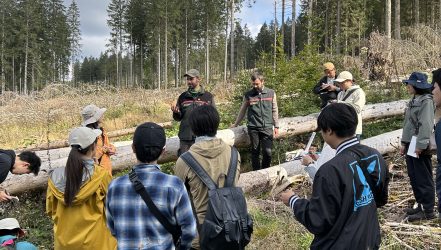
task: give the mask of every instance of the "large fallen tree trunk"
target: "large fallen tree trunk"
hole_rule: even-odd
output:
[[[318,113],[314,113],[306,116],[301,116],[290,118],[281,118],[279,121],[279,138],[306,133],[315,130],[317,126],[316,121]],[[406,104],[405,100],[386,103],[374,104],[370,105],[366,105],[362,113],[363,121],[366,121],[374,119],[380,119],[403,114]],[[221,130],[218,133],[218,137],[233,143],[237,147],[247,147],[250,143],[246,126],[241,126],[236,128]],[[176,137],[167,138],[166,150],[165,154],[160,158],[159,162],[163,163],[177,160],[177,153],[179,146],[179,139]],[[35,152],[41,157],[43,162],[48,162],[48,155],[52,161],[60,158],[67,157],[69,152],[70,148],[62,148],[46,151],[48,150]],[[117,147],[117,154],[111,159],[115,161],[119,161],[119,158],[125,159],[130,156],[125,155],[127,154],[131,155],[131,141],[115,143]],[[129,165],[131,162],[127,162]]]
[[[239,184],[244,190],[244,192],[249,193],[256,194],[271,190],[273,186],[290,176],[301,174],[307,174],[304,171],[304,166],[302,166],[300,160],[296,160],[294,161],[286,162],[282,164],[258,171],[254,171],[242,174],[239,180]],[[385,154],[397,150],[400,144],[402,129],[397,130],[366,139],[361,141],[362,144],[367,145],[376,149],[382,154]]]
[[[266,190],[282,178],[297,174],[302,173],[303,169],[299,161],[293,161],[262,170],[245,173],[241,174],[239,181],[239,185],[244,188],[245,192],[251,193],[261,192],[262,190]],[[47,172],[51,169],[64,166],[66,160],[64,157],[50,162],[50,166],[46,164],[42,166],[43,171],[36,177],[32,175],[9,175],[8,177],[2,185],[5,188],[12,194],[20,193],[29,190],[46,187],[48,175]],[[362,143],[376,148],[383,154],[394,150],[399,143],[401,134],[401,130],[391,132],[363,140]],[[124,146],[125,152],[113,160],[113,165],[115,170],[119,170],[124,169],[132,165],[136,161],[132,152],[128,148],[131,146]],[[232,138],[230,138],[230,145],[232,142]]]

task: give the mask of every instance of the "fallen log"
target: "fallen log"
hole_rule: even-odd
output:
[[[279,138],[283,138],[289,136],[297,135],[314,131],[317,127],[316,120],[319,113],[315,113],[305,116],[301,116],[290,118],[281,118],[279,121]],[[375,119],[380,119],[393,116],[402,115],[404,111],[407,102],[404,100],[386,103],[374,104],[370,105],[366,105],[362,113],[363,121]],[[246,126],[240,126],[235,128],[222,130],[218,131],[218,137],[232,141],[236,147],[247,147],[250,143]],[[160,158],[159,162],[163,163],[177,160],[177,153],[179,146],[179,139],[176,137],[167,138],[166,153]],[[44,162],[48,161],[48,157],[50,154],[50,159],[53,160],[64,157],[67,157],[70,150],[69,148],[61,148],[57,149],[49,150],[49,155],[47,150],[40,151],[36,151],[37,155],[39,155]],[[130,141],[115,143],[117,147],[117,154],[111,159],[116,160],[121,157],[125,158],[127,153],[131,154]]]
[[[268,190],[279,181],[289,176],[305,173],[299,161],[288,162],[269,168],[257,171],[253,171],[246,173],[240,174],[239,185],[248,193],[256,193],[256,191]],[[28,190],[42,188],[46,187],[48,175],[47,172],[52,169],[65,166],[66,158],[60,158],[50,162],[50,166],[46,161],[42,166],[42,170],[39,175],[35,177],[31,174],[25,175],[13,175],[9,174],[7,178],[1,185],[12,194],[17,194]],[[363,140],[362,143],[377,148],[382,154],[394,151],[400,142],[401,130],[397,130]],[[113,159],[113,165],[115,170],[121,170],[132,166],[136,160],[134,155],[131,150],[131,145],[125,142],[127,145],[119,146],[125,150],[119,157]],[[232,133],[226,132],[220,132],[220,135],[226,138],[227,143],[232,144],[234,138]],[[170,139],[167,142],[168,145]]]
[[[245,173],[240,176],[239,184],[243,189],[245,193],[256,194],[260,193],[264,190],[268,191],[275,183],[280,182],[287,177],[300,174],[306,174],[300,160],[296,160],[294,161],[286,162],[276,166],[261,170]],[[362,140],[361,143],[377,149],[382,155],[397,150],[400,144],[402,129],[401,129],[390,132]]]

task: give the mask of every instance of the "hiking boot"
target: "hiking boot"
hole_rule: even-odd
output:
[[[408,221],[410,222],[422,220],[430,220],[435,218],[436,217],[434,211],[428,212],[421,211],[416,213],[412,215],[409,215],[408,217]]]
[[[421,207],[419,204],[416,208],[412,208],[414,207],[404,209],[404,212],[408,215],[413,215],[417,213],[422,211]]]

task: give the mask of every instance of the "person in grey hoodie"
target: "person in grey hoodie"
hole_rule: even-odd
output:
[[[431,93],[432,85],[427,82],[427,75],[419,72],[415,72],[410,75],[409,79],[403,81],[406,86],[409,94],[414,95],[408,104],[405,114],[401,142],[400,154],[405,155],[407,168],[411,186],[418,206],[415,208],[408,208],[404,210],[408,216],[408,221],[427,220],[435,217],[433,212],[435,201],[435,194],[432,169],[431,155],[428,149],[430,137],[434,124],[434,105]],[[415,142],[414,152],[409,152],[409,146],[412,140]]]

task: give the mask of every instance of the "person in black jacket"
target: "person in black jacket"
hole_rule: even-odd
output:
[[[189,149],[195,142],[196,137],[191,130],[189,123],[189,119],[191,112],[195,107],[203,105],[211,105],[215,107],[214,99],[212,94],[204,89],[200,84],[200,74],[198,70],[194,69],[190,69],[184,76],[186,78],[188,86],[188,90],[184,92],[179,96],[176,104],[171,106],[172,111],[174,120],[182,122],[180,124],[178,136],[180,140],[180,147],[178,151],[178,157],[183,153],[189,150]]]
[[[330,101],[338,99],[337,98],[337,96],[340,90],[340,88],[335,85],[334,81],[336,77],[336,70],[334,64],[330,62],[326,62],[328,63],[323,64],[325,75],[325,76],[320,79],[318,83],[314,86],[313,91],[315,94],[319,95],[321,100],[321,104],[320,108],[324,108]]]
[[[381,239],[377,208],[387,204],[389,176],[387,165],[381,154],[376,150],[365,145],[361,145],[355,136],[355,131],[357,124],[357,114],[354,108],[349,105],[341,103],[332,103],[323,109],[317,120],[318,127],[324,139],[332,148],[336,149],[336,156],[321,167],[316,174],[313,185],[312,195],[310,199],[303,199],[296,195],[290,190],[283,192],[280,197],[282,201],[293,209],[295,218],[307,228],[315,237],[311,244],[311,249],[379,249]]]
[[[10,172],[17,175],[33,173],[36,175],[38,174],[40,168],[41,162],[40,158],[33,152],[29,151],[24,151],[17,156],[13,150],[4,150],[0,149],[0,183],[2,183],[7,177]],[[0,202],[6,201],[12,198],[7,192],[8,191],[4,190],[0,190]]]

